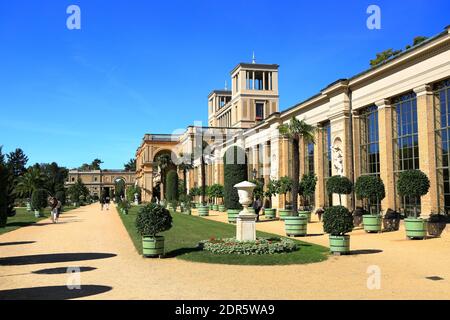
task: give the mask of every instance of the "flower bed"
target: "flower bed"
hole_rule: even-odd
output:
[[[296,251],[298,248],[297,244],[292,240],[285,238],[259,238],[255,241],[246,241],[244,242],[238,241],[234,238],[226,238],[224,239],[216,239],[204,240],[199,243],[199,246],[204,250],[217,254],[230,254],[253,255],[275,254]]]

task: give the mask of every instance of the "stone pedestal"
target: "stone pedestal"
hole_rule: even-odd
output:
[[[249,213],[245,213],[245,208],[239,215],[237,218],[236,223],[237,227],[236,238],[239,241],[255,241],[256,239],[256,214]]]

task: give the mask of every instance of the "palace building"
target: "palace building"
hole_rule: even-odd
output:
[[[406,50],[389,60],[347,79],[337,80],[308,99],[281,111],[279,105],[278,64],[239,63],[231,72],[231,90],[213,90],[208,97],[208,127],[188,126],[185,132],[176,135],[146,134],[136,152],[137,164],[136,181],[143,191],[142,196],[144,201],[150,201],[153,194],[160,198],[158,189],[161,179],[156,161],[159,155],[165,153],[171,154],[174,160],[193,154],[192,161],[193,167],[187,171],[186,177],[189,188],[200,185],[201,178],[200,157],[196,156],[196,152],[205,140],[206,184],[223,183],[223,155],[229,146],[238,145],[245,150],[248,163],[249,177],[261,179],[267,184],[269,180],[292,175],[292,143],[279,133],[278,127],[295,117],[317,127],[315,143],[300,143],[300,177],[305,173],[315,173],[318,179],[314,200],[315,207],[324,207],[339,203],[337,197],[328,196],[325,189],[327,178],[334,175],[345,175],[354,182],[359,175],[377,175],[383,180],[386,190],[386,196],[381,203],[382,209],[401,210],[410,205],[396,193],[396,181],[401,170],[420,169],[429,177],[431,184],[428,194],[421,198],[421,210],[424,215],[450,210],[450,164],[449,160],[450,126],[450,26],[445,31],[417,45]],[[347,207],[353,208],[359,203],[352,194],[342,199]],[[273,197],[272,202],[275,208],[284,206],[284,197]]]

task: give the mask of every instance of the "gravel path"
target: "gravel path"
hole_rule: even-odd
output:
[[[379,234],[366,234],[360,230],[353,231],[351,240],[352,256],[331,257],[325,262],[307,265],[275,266],[232,266],[195,263],[174,259],[144,259],[136,251],[114,208],[109,211],[101,211],[98,203],[64,213],[58,225],[51,224],[49,220],[44,220],[34,225],[18,229],[0,236],[0,299],[11,298],[63,298],[110,299],[329,299],[450,299],[450,230],[444,231],[442,238],[423,241],[407,241],[403,231]],[[309,233],[316,235],[305,238],[309,242],[326,245],[328,241],[322,230],[320,223],[314,222],[309,225]],[[381,289],[367,289],[368,270],[369,266],[377,266],[381,272]],[[75,275],[66,273],[68,267],[80,267],[81,290],[68,290],[66,284]],[[283,235],[283,224],[277,221],[260,223],[257,229]],[[227,216],[214,212],[208,219],[224,221]],[[444,280],[432,281],[425,277],[438,276]]]

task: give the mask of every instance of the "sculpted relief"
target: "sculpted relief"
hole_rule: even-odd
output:
[[[334,140],[332,147],[332,154],[333,166],[337,175],[343,175],[344,171],[344,165],[343,161],[344,157],[343,150],[342,141],[339,137]]]

